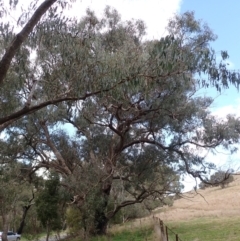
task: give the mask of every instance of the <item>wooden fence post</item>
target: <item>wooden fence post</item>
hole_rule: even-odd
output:
[[[162,220],[159,219],[160,225],[160,227],[162,238],[163,241],[169,240],[168,239],[166,235],[166,229],[164,228],[164,224]]]
[[[179,241],[178,234],[176,234],[176,241]]]
[[[165,232],[164,231],[164,227],[163,222],[164,221],[160,220],[160,228],[162,233],[164,234]]]
[[[166,229],[166,237],[167,241],[169,241],[168,233],[168,229],[166,225],[165,231]]]

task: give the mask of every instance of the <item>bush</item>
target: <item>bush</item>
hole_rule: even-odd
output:
[[[66,221],[68,229],[71,234],[75,234],[78,233],[81,228],[82,217],[79,209],[75,207],[69,207],[66,212]]]

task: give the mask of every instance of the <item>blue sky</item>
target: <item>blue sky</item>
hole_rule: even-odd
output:
[[[183,13],[187,11],[194,11],[196,18],[199,19],[208,24],[215,34],[217,34],[218,38],[214,43],[213,41],[212,47],[218,52],[222,50],[227,50],[229,54],[230,67],[237,70],[240,70],[240,32],[238,28],[240,21],[240,16],[239,12],[240,8],[240,1],[236,0],[225,0],[221,1],[217,0],[210,0],[206,1],[200,0],[182,0],[180,9],[180,13]],[[224,91],[222,96],[218,97],[214,106],[218,110],[225,105],[224,112],[226,112],[226,106],[229,106],[229,112],[236,108],[239,109],[239,104],[240,104],[238,100],[240,96],[238,91],[234,87]],[[213,94],[214,98],[218,93],[209,91],[209,94]]]
[[[215,0],[210,0],[206,1],[200,0],[182,0],[180,11],[182,14],[186,11],[194,11],[196,18],[201,19],[208,24],[214,33],[218,35],[218,39],[213,45],[214,48],[219,51],[222,50],[228,50],[230,56],[235,68],[240,69],[240,32],[238,26],[240,22],[240,12],[239,14],[240,6],[240,1],[236,0],[221,0],[223,1]]]

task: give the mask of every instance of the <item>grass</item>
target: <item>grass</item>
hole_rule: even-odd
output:
[[[171,222],[166,224],[176,233],[177,233],[182,241],[240,241],[240,228],[239,230],[240,222],[240,218],[198,218],[196,219],[178,222]]]
[[[121,232],[111,234],[106,237],[95,237],[90,240],[92,241],[125,241],[129,240],[134,241],[148,241],[152,240],[151,238],[153,231],[153,230],[149,228],[144,228],[146,229],[136,229],[132,231],[128,230],[125,230]]]
[[[106,236],[98,236],[90,238],[89,241],[155,241],[153,238],[153,229],[149,227],[145,228],[134,228],[134,230],[128,230],[128,229],[120,231],[121,232],[111,232]],[[75,238],[71,238],[71,241],[82,241],[84,240],[78,237],[77,237]],[[68,239],[66,239],[66,241],[70,240]]]

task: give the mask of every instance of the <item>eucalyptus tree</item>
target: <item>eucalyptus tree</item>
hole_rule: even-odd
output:
[[[40,103],[51,103],[52,105],[23,117],[7,128],[6,132],[16,146],[21,146],[23,150],[21,158],[31,161],[35,170],[42,167],[53,169],[62,175],[62,183],[73,196],[72,202],[82,211],[85,229],[100,234],[105,233],[108,222],[122,208],[152,198],[162,199],[170,193],[179,191],[179,174],[188,173],[206,183],[204,177],[208,169],[215,165],[206,161],[203,154],[204,151],[214,151],[218,146],[234,152],[239,141],[240,121],[233,116],[227,116],[225,121],[219,121],[210,113],[209,108],[213,101],[211,98],[199,96],[198,90],[210,86],[216,87],[218,91],[231,84],[239,86],[239,73],[228,70],[224,61],[228,56],[226,51],[221,52],[222,60],[218,62],[215,53],[210,44],[216,37],[207,26],[194,19],[194,15],[188,12],[171,20],[168,27],[169,35],[158,40],[144,41],[145,27],[141,21],[122,22],[119,13],[107,7],[103,18],[99,19],[89,9],[86,16],[79,22],[72,20],[67,22],[63,19],[59,27],[54,20],[41,23],[23,47],[22,50],[34,49],[36,55],[32,66],[26,61],[19,78],[27,73],[34,74],[36,81],[31,101],[36,106]],[[26,99],[32,88],[24,85],[28,90],[20,91],[22,99]],[[66,134],[66,128],[73,134]],[[19,67],[13,63],[13,68]],[[10,77],[15,76],[13,71]]]

